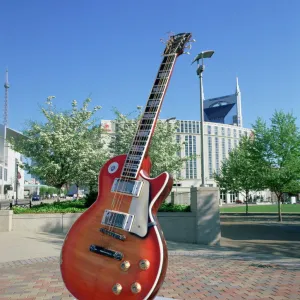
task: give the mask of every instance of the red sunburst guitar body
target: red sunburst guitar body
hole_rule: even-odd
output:
[[[148,160],[144,161],[140,174],[140,178],[150,183],[145,193],[149,195],[149,218],[147,222],[150,226],[147,235],[143,238],[130,234],[126,234],[126,239],[122,241],[99,232],[102,217],[105,209],[112,208],[112,201],[114,194],[109,190],[113,184],[114,179],[119,177],[126,157],[125,155],[116,157],[106,163],[101,170],[99,178],[99,194],[96,202],[84,213],[80,217],[72,227],[65,240],[61,256],[61,272],[67,288],[77,299],[101,299],[105,300],[116,299],[152,299],[162,283],[166,272],[167,264],[167,250],[165,241],[156,218],[156,213],[161,203],[169,193],[172,186],[172,179],[166,172],[154,179],[147,178],[150,165]],[[120,261],[94,253],[90,252],[89,247],[94,244],[116,250],[124,254],[124,259]],[[118,211],[128,213],[132,198],[126,195],[118,206]],[[115,173],[110,174],[107,169],[112,162],[116,162],[120,165]],[[140,283],[141,290],[137,295],[130,290],[133,283]],[[120,295],[114,294],[112,289],[117,283],[123,287]],[[147,270],[142,270],[139,264],[144,259],[148,260],[150,264]],[[121,269],[122,261],[127,261],[131,264],[126,272]],[[122,230],[115,230],[116,233],[123,234]]]
[[[94,204],[78,218],[71,228],[66,237],[62,248],[60,266],[63,280],[67,288],[76,299],[83,300],[111,300],[115,299],[130,300],[136,299],[140,300],[153,299],[157,293],[164,280],[167,268],[167,247],[156,216],[159,207],[172,189],[173,179],[166,172],[155,178],[149,178],[151,164],[148,155],[149,144],[154,131],[160,109],[176,59],[183,51],[191,36],[190,32],[170,36],[163,54],[164,58],[161,64],[143,114],[139,122],[137,130],[128,154],[115,157],[109,160],[102,168],[99,175],[98,197]]]

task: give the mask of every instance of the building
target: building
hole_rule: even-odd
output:
[[[20,166],[22,163],[22,158],[21,154],[12,150],[7,140],[12,137],[17,138],[23,135],[22,134],[5,126],[0,123],[0,200],[9,200],[16,199],[16,192],[19,200],[24,198],[24,170]]]

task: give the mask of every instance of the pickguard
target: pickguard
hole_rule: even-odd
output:
[[[149,195],[150,183],[146,180],[144,178],[140,177],[138,180],[143,182],[142,188],[139,197],[132,197],[132,199],[130,207],[128,213],[134,215],[134,219],[130,232],[137,235],[141,237],[145,237],[147,235],[148,229],[149,206]]]

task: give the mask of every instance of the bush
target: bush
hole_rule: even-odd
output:
[[[189,205],[180,205],[169,203],[164,202],[160,207],[158,211],[161,212],[190,212],[191,210]]]
[[[96,200],[97,199],[98,191],[91,191],[90,193],[86,195],[85,200],[85,207],[87,207],[87,208],[91,206]]]

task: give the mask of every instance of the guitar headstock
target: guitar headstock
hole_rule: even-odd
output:
[[[191,44],[187,45],[187,44],[195,41],[196,40],[191,40],[191,33],[181,33],[179,34],[173,35],[169,35],[169,37],[167,41],[164,43],[166,43],[166,47],[164,51],[163,56],[175,54],[179,55],[178,56],[184,53],[185,53],[184,50],[186,48],[191,48]],[[164,42],[162,39],[160,40],[163,42]]]

